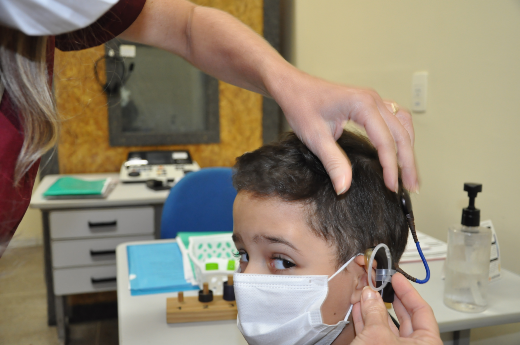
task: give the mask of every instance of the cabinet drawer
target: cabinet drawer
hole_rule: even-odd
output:
[[[55,239],[85,237],[111,237],[121,235],[153,234],[154,230],[154,212],[153,207],[135,207],[133,208],[113,208],[80,210],[56,211],[51,212],[49,217],[51,238]]]
[[[111,265],[107,266],[85,267],[76,268],[54,269],[53,273],[54,281],[54,289],[55,295],[62,295],[93,292],[116,290],[117,288],[116,278],[117,274],[117,270],[115,265]]]
[[[153,235],[145,235],[143,236],[117,237],[113,238],[84,239],[74,240],[60,240],[51,242],[52,252],[52,259],[53,267],[57,268],[61,268],[77,266],[89,266],[103,264],[115,264],[115,250],[118,245],[125,242],[136,241],[145,241],[154,239]]]

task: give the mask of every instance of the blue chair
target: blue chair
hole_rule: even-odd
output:
[[[217,167],[202,169],[196,172],[189,173],[172,188],[163,208],[161,224],[161,238],[175,238],[178,232],[187,231],[193,232],[208,231],[233,231],[232,207],[237,193],[232,184],[232,168]]]

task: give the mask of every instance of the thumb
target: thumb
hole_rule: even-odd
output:
[[[381,297],[378,292],[372,290],[370,287],[366,286],[363,290],[361,298],[361,312],[363,319],[365,328],[371,327],[375,327],[379,329],[385,328],[389,328],[388,323],[388,316],[386,307],[383,302]]]
[[[335,190],[338,195],[342,194],[347,191],[350,187],[352,179],[352,173],[350,161],[345,153],[336,142],[333,137],[329,135],[319,141],[312,143],[313,142],[308,143],[309,147],[318,157],[324,166],[333,184]]]

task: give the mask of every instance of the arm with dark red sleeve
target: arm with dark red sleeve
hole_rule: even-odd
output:
[[[73,32],[55,36],[55,46],[62,51],[72,51],[90,48],[103,44],[119,35],[131,26],[140,14],[147,0],[119,0],[109,11],[88,27]]]

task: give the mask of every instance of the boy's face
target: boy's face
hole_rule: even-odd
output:
[[[324,275],[331,276],[337,271],[336,248],[315,235],[307,223],[307,216],[305,207],[300,203],[283,201],[277,198],[267,197],[254,197],[251,193],[240,191],[235,200],[233,210],[233,217],[234,225],[233,238],[240,256],[241,273],[258,274],[306,275]],[[359,301],[360,292],[366,284],[366,277],[363,257],[359,256],[351,264],[333,279],[329,281],[329,291],[326,299],[322,306],[321,311],[323,322],[327,324],[334,324],[344,319],[350,305]],[[351,332],[353,327],[347,327]]]

